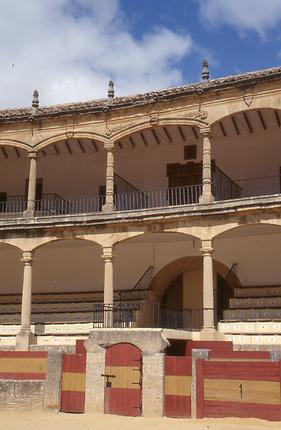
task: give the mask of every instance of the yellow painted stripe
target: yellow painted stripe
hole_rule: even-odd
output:
[[[191,387],[192,377],[190,376],[185,376],[167,375],[169,376],[165,376],[165,395],[170,395],[187,396],[191,396]]]
[[[140,370],[136,367],[120,367],[106,366],[106,375],[114,375],[114,377],[109,377],[108,380],[111,384],[111,388],[120,388],[139,389],[141,388],[140,384],[141,380],[141,375]]]
[[[0,358],[0,373],[46,373],[47,369],[47,358]]]
[[[85,391],[85,373],[77,373],[63,372],[62,375],[61,391],[68,391],[81,392]]]
[[[211,379],[204,379],[204,399],[207,400],[228,401],[263,404],[281,404],[280,387],[280,382],[264,381],[242,380],[233,380]],[[240,384],[242,384],[242,399],[241,396]]]

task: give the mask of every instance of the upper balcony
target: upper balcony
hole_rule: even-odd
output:
[[[100,141],[85,139],[70,139],[54,143],[41,149],[36,156],[37,173],[33,168],[33,179],[35,171],[36,184],[34,187],[33,216],[42,223],[52,218],[62,219],[79,216],[107,216],[105,209],[108,196],[112,199],[113,213],[145,213],[162,209],[176,212],[184,207],[186,211],[202,207],[200,199],[204,182],[204,161],[202,169],[202,137],[195,126],[169,125],[152,127],[129,135],[115,142],[114,149],[110,149],[110,157]],[[233,114],[214,124],[211,130],[211,151],[209,155],[211,162],[211,187],[215,206],[222,202],[225,207],[235,204],[237,206],[253,201],[255,197],[266,200],[267,196],[278,196],[281,192],[281,148],[279,142],[281,115],[277,110],[261,109]],[[1,180],[0,199],[0,224],[11,224],[28,219],[26,211],[31,190],[30,183],[31,165],[25,151],[19,147],[3,145],[0,149]]]

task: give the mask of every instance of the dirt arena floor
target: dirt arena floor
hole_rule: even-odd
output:
[[[150,418],[140,418],[122,417],[113,415],[91,414],[67,414],[52,412],[36,412],[32,413],[20,412],[0,412],[0,429],[7,430],[111,430],[207,430],[254,430],[281,429],[281,422],[271,422],[255,419],[237,419],[233,418],[223,419],[205,419],[195,421],[188,419]]]

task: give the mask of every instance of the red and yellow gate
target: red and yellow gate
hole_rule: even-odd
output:
[[[105,372],[104,376],[105,380],[105,413],[132,416],[140,416],[142,411],[142,354],[139,348],[131,344],[125,343],[121,343],[112,346],[107,349],[106,353]]]
[[[83,413],[85,404],[85,383],[86,361],[86,354],[63,354],[62,361],[62,369],[61,392],[61,403],[60,410],[63,412],[70,412]]]
[[[191,394],[192,372],[192,357],[184,357],[166,356],[165,361],[165,415],[171,417],[191,417]]]
[[[197,360],[197,373],[196,377],[197,385],[197,418],[210,417],[225,417],[229,416],[242,417],[253,417],[270,420],[281,420],[281,399],[280,388],[281,362],[250,361],[244,362],[238,361],[234,362],[228,361],[209,361]]]

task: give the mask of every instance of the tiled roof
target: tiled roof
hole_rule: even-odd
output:
[[[0,110],[0,122],[27,121],[36,119],[66,115],[103,112],[126,108],[146,105],[161,101],[170,100],[198,93],[207,92],[214,90],[225,89],[237,86],[249,85],[261,82],[267,82],[281,78],[281,67],[274,67],[274,68],[234,75],[196,83],[140,94],[110,99],[100,99],[84,102],[53,105],[40,107],[35,109],[31,107],[25,108],[15,108]]]

